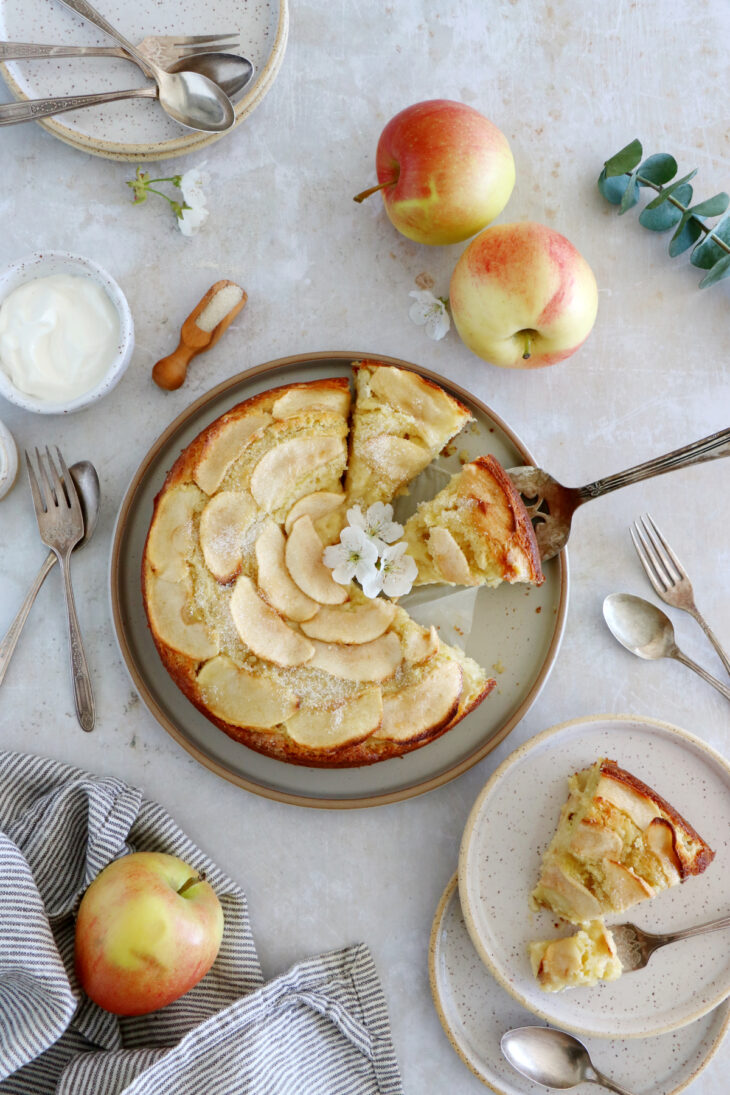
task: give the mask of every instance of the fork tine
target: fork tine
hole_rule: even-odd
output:
[[[660,582],[660,578],[648,553],[647,545],[636,521],[630,531],[631,537],[638,556],[648,578],[656,593],[661,597],[665,590],[664,585]]]
[[[76,486],[59,448],[56,445],[56,453],[61,468],[63,479],[63,485],[70,509],[74,511],[78,508],[80,511],[80,503]]]
[[[45,460],[44,467],[48,470],[52,483],[55,498],[58,506],[67,506],[67,500],[64,489],[64,485],[59,475],[54,461],[49,450],[48,446],[45,447]]]
[[[643,529],[649,542],[649,550],[658,571],[668,588],[671,588],[677,581],[673,574],[667,558],[662,554],[661,547],[643,516],[641,519]]]
[[[173,47],[177,47],[217,42],[222,42],[239,39],[239,33],[233,33],[231,34],[218,34],[186,36],[175,37],[170,43]]]
[[[32,464],[30,456],[27,450],[25,450],[25,457],[34,507],[37,514],[46,512],[46,508],[41,493],[35,470]]]
[[[656,536],[676,569],[677,576],[680,580],[687,577],[686,573],[679,559],[658,528],[650,514],[647,513],[646,518],[652,527]]]
[[[46,504],[45,507],[46,512],[58,505],[57,500],[52,486],[49,477],[48,471],[43,460],[42,455],[36,446],[35,452],[36,454],[36,461],[40,475],[41,486]]]

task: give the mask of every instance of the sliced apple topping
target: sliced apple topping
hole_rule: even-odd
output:
[[[462,690],[462,672],[458,663],[444,659],[417,682],[383,699],[383,721],[374,735],[379,738],[404,742],[417,740],[443,727],[457,711]]]
[[[451,533],[445,528],[437,526],[432,528],[429,533],[428,546],[430,554],[444,581],[456,584],[469,586],[479,584],[479,580],[473,577],[468,561],[462,549]]]
[[[319,603],[328,605],[341,604],[347,600],[348,594],[346,588],[334,581],[331,570],[326,566],[323,560],[324,546],[314,526],[310,516],[304,515],[294,522],[286,544],[285,555],[286,566],[293,580],[306,595]]]
[[[242,418],[234,418],[221,424],[206,444],[193,474],[194,480],[202,490],[211,495],[217,490],[230,467],[239,457],[257,433],[272,421],[271,415],[265,412],[253,412]]]
[[[236,582],[230,602],[231,615],[238,634],[245,646],[260,657],[281,666],[301,665],[310,661],[314,653],[314,646],[308,639],[288,626],[278,613],[258,594],[254,585],[248,577],[240,576]]]
[[[187,618],[188,606],[188,593],[184,585],[178,582],[171,582],[149,574],[145,586],[147,609],[153,631],[158,639],[177,652],[197,660],[212,658],[218,653],[218,647],[213,641],[202,623],[192,621]]]
[[[345,499],[345,494],[329,491],[317,491],[303,497],[293,505],[286,517],[284,528],[287,534],[291,531],[292,526],[299,517],[309,515],[314,523],[320,518],[329,514],[341,506]]]
[[[277,681],[237,666],[226,655],[219,655],[206,663],[197,674],[202,699],[213,714],[233,725],[258,729],[270,729],[286,721],[297,711],[299,701],[296,695]]]
[[[256,542],[255,549],[258,571],[258,585],[266,598],[279,613],[295,621],[303,621],[311,619],[319,610],[319,604],[305,595],[291,577],[285,563],[286,539],[280,528],[273,520],[268,519]]]
[[[285,419],[298,414],[302,411],[314,407],[322,407],[346,417],[349,413],[350,399],[349,386],[337,389],[312,386],[292,388],[276,400],[272,407],[272,414],[277,419]]]
[[[312,749],[328,749],[356,743],[370,736],[380,725],[383,707],[382,695],[379,688],[372,688],[353,700],[332,709],[298,710],[286,723],[286,728],[293,741]]]
[[[309,663],[310,667],[320,669],[338,678],[359,682],[372,681],[383,681],[393,676],[402,660],[402,652],[400,640],[393,632],[389,632],[374,641],[359,645],[347,645],[335,643],[325,643],[313,639],[314,655]]]
[[[370,381],[370,394],[412,417],[417,424],[418,431],[430,447],[443,442],[445,432],[454,432],[458,427],[458,417],[461,410],[464,424],[471,417],[465,409],[458,409],[458,404],[444,391],[408,370],[395,368],[373,369]]]
[[[416,626],[406,634],[403,648],[404,658],[409,664],[418,665],[431,658],[438,653],[440,645],[437,629],[433,626],[428,630]]]
[[[172,582],[184,580],[187,572],[187,559],[193,548],[193,514],[197,504],[206,496],[193,484],[185,483],[162,494],[157,505],[146,545],[146,556],[157,576]]]
[[[256,518],[257,508],[252,498],[247,492],[235,491],[222,491],[211,498],[201,514],[199,530],[200,543],[206,565],[216,579],[224,584],[232,580],[239,572],[243,558],[243,542],[246,531]]]
[[[378,638],[386,632],[396,615],[396,606],[382,599],[373,599],[369,603],[359,604],[346,603],[336,606],[322,606],[315,616],[302,625],[302,629],[309,637],[332,643],[355,644],[364,644]]]
[[[375,471],[384,476],[388,482],[398,484],[408,481],[421,471],[428,461],[429,455],[427,450],[415,442],[387,434],[380,434],[363,441],[361,445],[361,457]]]
[[[306,475],[327,464],[340,458],[344,464],[345,454],[344,441],[339,437],[323,435],[309,438],[296,437],[284,442],[265,453],[255,466],[251,479],[251,491],[256,500],[267,512],[272,513],[285,503],[296,490],[296,484]]]

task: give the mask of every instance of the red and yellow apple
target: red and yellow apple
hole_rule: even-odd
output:
[[[81,900],[76,923],[75,948],[76,969],[82,989],[102,1008],[119,1015],[140,1015],[162,1008],[192,988],[208,972],[218,953],[223,931],[223,913],[213,888],[180,859],[163,853],[138,852],[123,857],[109,864],[90,885]]]
[[[379,185],[357,196],[359,202],[377,190],[381,191],[387,214],[393,224],[403,235],[419,243],[434,245],[454,244],[469,238],[492,221],[505,207],[515,183],[515,165],[507,139],[495,125],[475,109],[462,103],[448,100],[429,100],[406,108],[389,121],[379,139],[376,155],[376,168]]]
[[[587,338],[595,322],[598,303],[596,280],[588,263],[566,238],[551,228],[534,222],[519,222],[490,227],[478,235],[468,246],[458,261],[451,278],[449,300],[455,326],[464,343],[478,356],[496,365],[515,368],[533,368],[555,364],[573,354]]]

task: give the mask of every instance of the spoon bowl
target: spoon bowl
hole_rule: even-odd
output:
[[[168,68],[169,73],[188,72],[197,73],[207,78],[219,86],[230,100],[246,88],[253,78],[255,69],[253,63],[246,57],[220,52],[184,57]]]
[[[229,98],[220,86],[202,73],[188,70],[171,73],[156,68],[155,75],[158,87],[158,98],[163,109],[180,124],[191,129],[215,132],[223,132],[234,124],[235,114]]]
[[[577,1038],[563,1031],[547,1027],[530,1026],[512,1029],[504,1034],[501,1040],[502,1052],[512,1067],[527,1079],[550,1088],[561,1090],[574,1087],[585,1081],[600,1084],[619,1095],[632,1095],[628,1091],[601,1074],[592,1063],[587,1049]]]
[[[89,461],[78,461],[68,469],[77,488],[84,521],[84,532],[81,539],[74,549],[75,550],[86,545],[92,536],[96,528],[100,510],[100,484],[95,466]]]

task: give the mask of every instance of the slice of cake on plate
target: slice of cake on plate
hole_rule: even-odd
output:
[[[439,582],[464,586],[496,585],[503,581],[540,584],[543,580],[539,553],[532,525],[522,500],[505,471],[493,456],[484,456],[464,466],[432,500],[422,503],[406,524],[403,535],[418,566],[417,585]]]
[[[537,941],[529,944],[529,954],[533,972],[541,988],[548,992],[556,992],[566,988],[582,986],[593,986],[602,980],[609,981],[615,980],[621,975],[622,967],[611,933],[600,918],[590,923],[572,936],[548,941]]]

